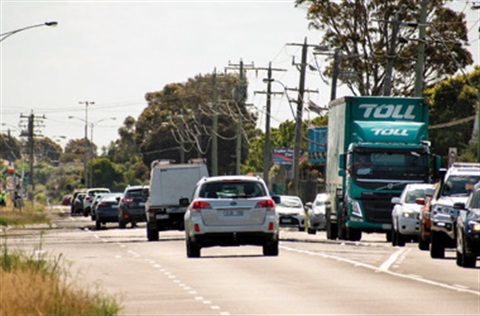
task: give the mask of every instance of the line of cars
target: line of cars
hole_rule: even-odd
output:
[[[96,229],[100,229],[104,224],[112,222],[118,222],[120,228],[125,228],[129,223],[134,227],[139,222],[146,222],[145,210],[145,206],[148,195],[149,186],[135,185],[133,186],[127,186],[124,192],[112,192],[107,188],[93,188],[76,190],[72,195],[71,204],[71,216],[77,215],[90,216],[95,223]]]
[[[477,258],[480,254],[480,163],[455,163],[447,170],[441,170],[441,177],[439,182],[434,184],[413,184],[407,185],[400,198],[392,198],[393,207],[392,214],[392,246],[404,246],[406,241],[417,241],[420,250],[428,251],[433,259],[445,258],[445,248],[452,248],[456,250],[456,262],[458,266],[471,268],[475,267]]]

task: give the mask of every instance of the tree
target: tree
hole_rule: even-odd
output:
[[[161,91],[147,93],[145,97],[148,103],[147,108],[140,115],[135,125],[135,141],[143,157],[144,164],[149,166],[153,160],[161,159],[174,160],[180,163],[182,152],[185,156],[185,161],[200,157],[209,160],[211,156],[211,139],[214,132],[212,126],[214,113],[218,114],[218,152],[219,174],[232,174],[235,170],[235,158],[236,130],[239,112],[243,120],[243,139],[247,139],[255,134],[255,125],[256,117],[247,110],[246,106],[238,104],[234,99],[233,92],[239,84],[238,76],[231,75],[216,75],[216,81],[217,109],[215,113],[214,105],[212,101],[213,89],[213,80],[212,75],[198,76],[183,83],[174,83],[166,85]],[[244,161],[249,151],[244,141],[241,160]]]
[[[16,137],[11,136],[10,132],[7,134],[0,134],[0,158],[10,161],[15,161],[21,159],[21,144],[18,139],[14,138]]]
[[[429,139],[431,140],[434,153],[442,156],[445,166],[448,159],[448,151],[449,147],[457,147],[461,156],[464,150],[469,150],[469,143],[472,139],[472,133],[474,125],[474,120],[476,112],[477,96],[477,90],[480,85],[480,68],[476,67],[472,73],[464,75],[458,75],[452,78],[444,80],[433,86],[425,89],[425,95],[430,104],[429,119],[430,128],[429,133]]]
[[[394,1],[378,0],[296,0],[296,7],[307,6],[307,18],[310,22],[310,27],[325,32],[321,44],[333,50],[338,48],[339,56],[340,81],[344,82],[354,95],[382,95],[386,76],[386,66],[391,57],[393,62],[392,95],[412,95],[415,78],[415,66],[418,41],[407,40],[415,37],[416,29],[408,26],[406,22],[418,22],[421,0],[398,0]],[[424,77],[425,82],[438,82],[455,73],[460,69],[473,63],[471,55],[465,47],[468,43],[465,15],[444,7],[445,0],[429,0],[427,10],[426,43]],[[392,42],[393,22],[396,18],[399,22],[397,40],[393,48],[394,54],[390,55]],[[332,76],[333,59],[331,65],[324,70],[325,75]],[[342,76],[342,71],[357,74],[353,76]]]
[[[45,137],[43,138],[39,138],[35,140],[35,148],[37,159],[40,161],[44,161],[50,163],[58,163],[58,162],[63,151],[62,147],[58,144],[49,138]]]

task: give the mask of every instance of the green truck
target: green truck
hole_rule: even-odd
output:
[[[331,208],[326,210],[326,227],[328,239],[342,239],[354,241],[361,240],[362,232],[371,233],[385,233],[390,241],[392,225],[391,213],[392,209],[391,199],[400,195],[407,183],[429,183],[441,164],[439,157],[432,158],[428,136],[428,105],[423,98],[383,97],[361,96],[363,97],[345,97],[331,101],[329,105],[328,140],[326,167],[326,190],[331,200]]]

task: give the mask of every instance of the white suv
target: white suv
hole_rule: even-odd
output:
[[[456,244],[455,225],[458,214],[458,210],[454,208],[454,203],[465,203],[475,184],[480,181],[480,164],[476,163],[454,163],[447,171],[443,180],[436,190],[430,203],[431,220],[430,235],[430,254],[432,258],[444,258],[445,254],[445,248],[455,248]]]
[[[262,179],[257,177],[245,176],[220,176],[216,177],[202,178],[197,184],[194,190],[193,199],[187,209],[185,216],[186,250],[187,257],[200,257],[201,247],[224,246],[257,245],[263,246],[263,254],[267,256],[278,256],[279,230],[279,218],[275,208],[275,203]],[[183,203],[187,204],[188,200],[184,199]],[[277,203],[281,201],[276,196]]]

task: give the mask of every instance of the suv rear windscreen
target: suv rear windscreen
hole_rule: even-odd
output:
[[[261,183],[257,182],[249,181],[223,181],[219,182],[210,182],[203,185],[200,191],[199,196],[203,198],[245,198],[265,196],[267,195]]]

